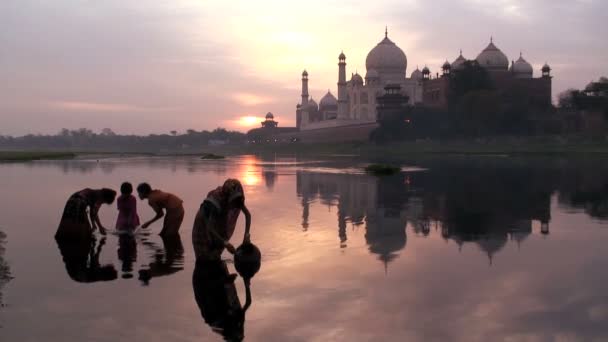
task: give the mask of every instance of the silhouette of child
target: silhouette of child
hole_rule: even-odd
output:
[[[239,214],[243,212],[246,220],[245,224],[244,243],[250,240],[249,234],[251,222],[251,215],[245,204],[245,198],[243,189],[240,181],[233,179],[228,179],[222,186],[211,191],[201,205],[195,219],[192,238],[196,258],[213,259],[220,259],[222,251],[226,248],[231,254],[235,254],[235,248],[229,241],[234,232]]]
[[[132,185],[125,181],[121,186],[121,196],[118,197],[117,202],[117,206],[119,213],[116,224],[116,229],[121,232],[132,232],[140,223],[139,217],[137,213],[137,207],[136,198],[132,195],[133,189]]]
[[[154,191],[148,183],[141,183],[137,188],[140,199],[148,199],[148,204],[152,207],[156,214],[152,219],[142,224],[142,228],[144,229],[148,228],[151,224],[164,217],[163,226],[159,235],[177,235],[184,218],[184,211],[183,202],[180,198],[173,194],[156,189]]]

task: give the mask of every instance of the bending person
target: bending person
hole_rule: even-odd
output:
[[[175,195],[155,189],[154,191],[148,183],[141,183],[137,188],[138,193],[140,200],[148,199],[148,203],[157,214],[150,220],[140,226],[143,228],[148,228],[151,224],[164,217],[164,221],[163,226],[159,235],[166,236],[178,234],[180,228],[184,217],[183,201]]]
[[[245,229],[243,242],[250,242],[250,237],[251,215],[245,204],[244,192],[240,181],[233,179],[228,179],[222,186],[211,191],[201,205],[195,219],[192,235],[192,239],[196,257],[197,259],[201,258],[209,260],[220,259],[222,253],[225,247],[230,253],[235,254],[235,248],[229,241],[234,232],[239,214],[242,211],[245,216]]]
[[[106,234],[106,230],[101,223],[98,214],[100,208],[102,204],[113,204],[117,193],[113,190],[105,188],[97,190],[86,188],[71,195],[67,201],[64,209],[60,224],[55,236],[56,239],[87,239],[91,237],[94,230],[98,228],[101,234]],[[89,212],[89,218],[87,218],[87,208]]]

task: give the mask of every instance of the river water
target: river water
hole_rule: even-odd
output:
[[[192,157],[91,159],[0,164],[0,341],[210,341],[242,336],[249,341],[608,341],[608,161],[600,159],[563,160],[554,158],[456,157],[398,161],[403,171],[395,176],[376,177],[360,172],[367,162],[346,155],[313,159],[244,156],[209,162]],[[262,268],[251,281],[251,303],[242,320],[211,302],[196,302],[194,293],[206,285],[192,281],[195,263],[191,239],[193,216],[207,193],[228,178],[238,178],[244,183],[247,204],[253,216],[252,240],[262,251]],[[53,237],[68,196],[81,188],[119,187],[122,181],[149,182],[154,187],[177,194],[183,199],[186,213],[179,240],[161,240],[159,223],[127,240],[111,233],[80,252],[61,251]],[[101,208],[100,217],[106,227],[112,227],[118,214],[114,205]],[[234,282],[241,305],[247,302],[243,280],[239,277]],[[142,221],[154,216],[146,202],[137,201]],[[238,246],[245,225],[241,216],[233,241]],[[234,272],[231,255],[224,254],[230,272]],[[218,313],[210,320],[208,312]]]

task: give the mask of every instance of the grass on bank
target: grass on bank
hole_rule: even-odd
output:
[[[0,151],[0,161],[9,162],[19,162],[37,160],[47,160],[68,159],[76,158],[76,154],[71,152],[58,152],[36,151]]]

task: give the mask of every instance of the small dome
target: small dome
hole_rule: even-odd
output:
[[[374,69],[368,69],[366,75],[366,79],[374,79],[379,77],[379,76],[378,72]]]
[[[422,69],[422,73],[423,75],[426,74],[430,74],[430,69],[426,66]]]
[[[315,100],[311,97],[311,98],[308,102],[308,108],[313,110],[316,111],[318,110],[319,106]]]
[[[333,96],[329,90],[328,91],[323,97],[320,101],[320,106],[324,107],[329,106],[337,106],[337,99]]]
[[[308,73],[305,69],[302,73],[302,76],[308,76]]]
[[[417,80],[421,79],[423,76],[421,71],[418,67],[412,72],[411,77],[412,79]]]
[[[451,67],[450,63],[446,60],[442,66],[442,69],[451,69]]]
[[[346,59],[346,57],[344,53],[342,52],[344,51],[342,51],[339,56],[339,59],[342,60]]]
[[[372,49],[368,54],[366,58],[366,69],[369,70],[374,69],[381,74],[401,74],[405,77],[407,66],[407,58],[404,52],[393,42],[385,34],[385,38]]]
[[[268,112],[265,117],[268,120],[272,120],[274,119],[274,115],[270,112]]]
[[[543,73],[544,72],[548,72],[552,70],[551,69],[550,66],[546,63],[545,63],[542,68]]]
[[[461,50],[459,55],[455,61],[451,63],[452,70],[460,70],[464,67],[464,63],[467,61],[466,58],[464,58],[462,54],[462,50]]]
[[[492,39],[490,44],[478,55],[476,59],[480,66],[488,69],[499,70],[508,70],[509,66],[509,61],[506,55],[499,49],[494,45]]]
[[[363,78],[357,73],[356,73],[352,75],[351,82],[354,84],[363,84]]]
[[[517,77],[524,78],[531,78],[533,75],[533,69],[532,65],[525,60],[525,59],[524,60],[520,53],[520,55],[519,59],[512,64],[511,70]]]

